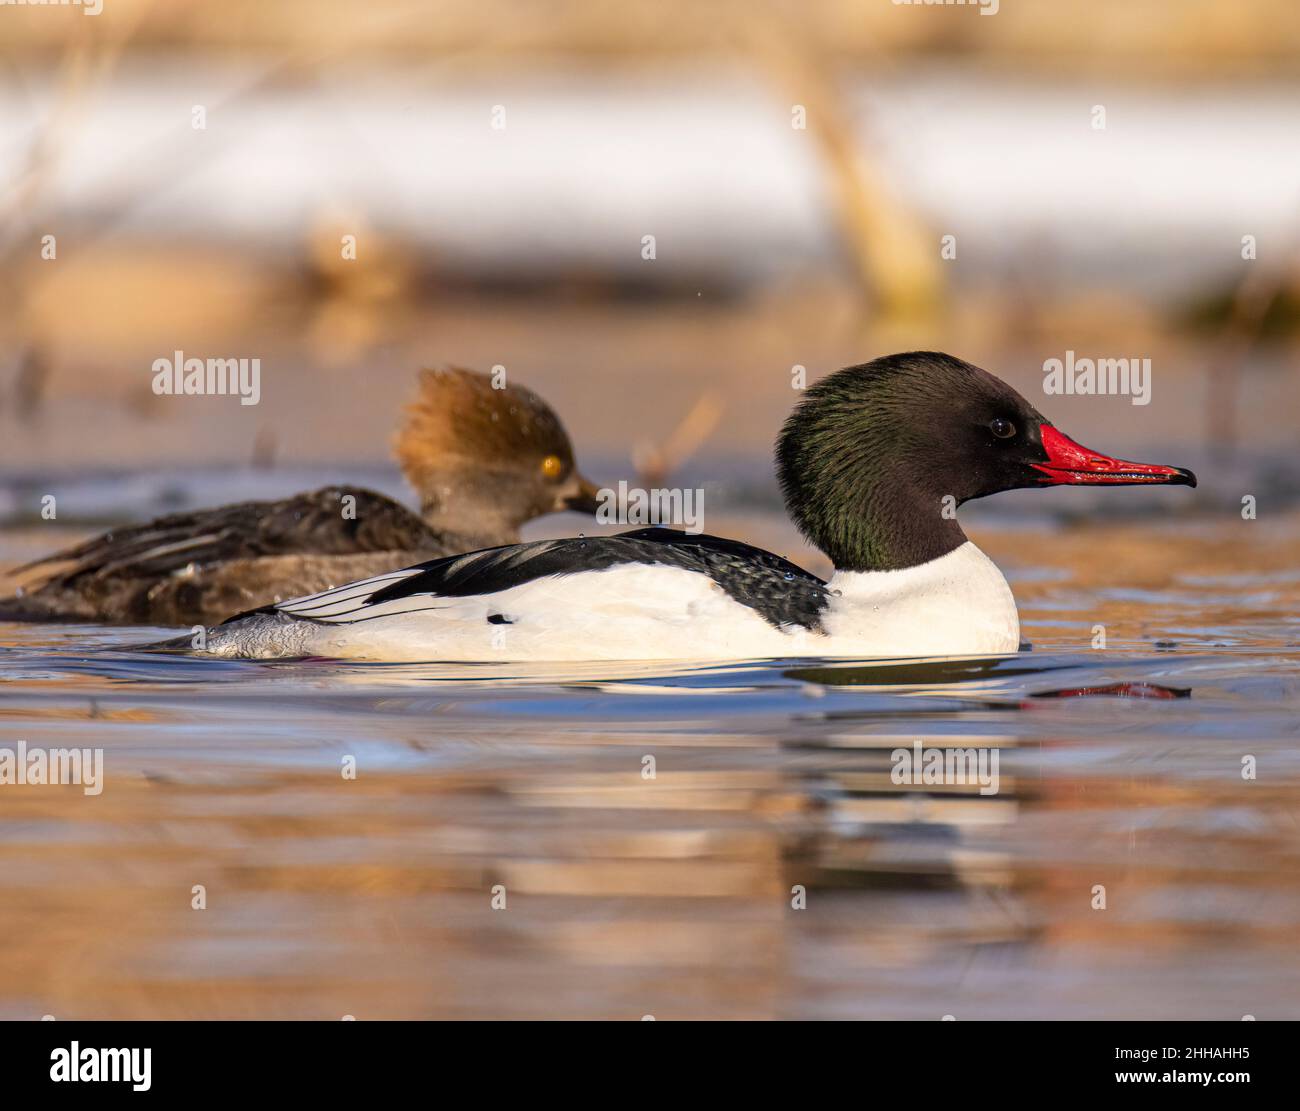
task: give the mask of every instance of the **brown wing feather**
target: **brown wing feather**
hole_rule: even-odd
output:
[[[214,625],[237,613],[379,575],[419,560],[423,552],[402,550],[331,555],[284,555],[235,560],[212,568],[197,576],[176,575],[118,597],[123,621],[162,625]]]
[[[418,516],[386,496],[364,489],[328,487],[279,501],[252,501],[211,509],[168,515],[140,525],[114,530],[27,566],[71,564],[52,573],[42,585],[73,586],[90,577],[117,577],[155,579],[184,570],[189,565],[202,566],[258,557],[295,554],[334,555],[401,550],[424,550],[438,546],[438,538]],[[355,497],[355,511],[345,514],[345,497]]]

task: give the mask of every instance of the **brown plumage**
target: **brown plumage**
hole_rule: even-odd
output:
[[[440,556],[518,541],[520,526],[535,517],[563,509],[594,512],[596,488],[576,470],[570,441],[558,417],[540,397],[520,385],[493,388],[492,378],[463,368],[421,372],[417,391],[393,444],[400,466],[421,500],[419,514],[372,490],[331,486],[277,501],[254,501],[165,516],[143,524],[114,530],[24,567],[62,565],[35,586],[0,602],[0,619],[90,621],[120,624],[192,625],[213,623],[235,613]]]

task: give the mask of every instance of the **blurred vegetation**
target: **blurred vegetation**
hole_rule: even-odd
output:
[[[1209,79],[1292,80],[1300,54],[1300,11],[1292,0],[1057,0],[1049,4],[1003,3],[997,15],[852,0],[753,3],[626,0],[614,5],[451,0],[359,4],[345,0],[204,3],[110,0],[97,18],[73,8],[5,8],[0,63],[16,91],[45,73],[58,75],[52,108],[35,118],[24,156],[0,167],[0,337],[10,354],[0,387],[0,405],[23,422],[39,420],[45,401],[61,392],[120,401],[137,414],[157,414],[157,401],[134,374],[114,371],[176,335],[195,346],[250,332],[272,333],[295,345],[307,369],[363,369],[382,350],[438,351],[429,333],[466,308],[517,317],[521,301],[556,307],[555,331],[588,328],[603,306],[645,305],[663,332],[710,310],[716,332],[740,313],[754,334],[751,347],[711,346],[697,358],[744,366],[752,348],[808,345],[808,336],[834,337],[804,359],[939,344],[978,355],[1061,341],[1142,344],[1144,350],[1179,349],[1175,363],[1213,373],[1206,432],[1229,446],[1235,439],[1233,398],[1243,365],[1258,343],[1282,343],[1293,362],[1300,307],[1295,257],[1229,274],[1186,305],[1160,305],[1088,285],[1053,287],[1027,258],[1022,269],[955,289],[935,249],[938,234],[924,212],[896,189],[845,86],[846,73],[907,74],[912,65],[958,59],[993,75],[1028,74],[1081,82],[1104,75],[1197,90]],[[403,241],[375,213],[334,211],[324,204],[291,249],[202,235],[131,241],[120,225],[142,198],[128,189],[61,208],[57,187],[62,149],[122,65],[199,60],[254,66],[255,76],[234,95],[244,100],[281,87],[307,89],[397,67],[414,85],[488,73],[659,70],[685,60],[748,73],[779,98],[806,105],[839,256],[823,273],[790,272],[758,289],[715,285],[692,273],[657,267],[643,277],[573,265],[538,276],[508,267],[467,273],[430,248]],[[672,394],[662,425],[636,449],[652,471],[665,470],[662,446],[677,437],[698,444],[720,419],[720,405],[697,388]],[[34,214],[54,211],[79,248],[52,269],[33,256]],[[365,229],[365,259],[342,264],[337,249],[340,228]],[[592,373],[605,353],[594,340],[575,373]],[[669,355],[689,341],[663,341]]]
[[[1049,3],[1002,3],[995,17],[919,6],[911,9],[859,0],[724,0],[700,4],[691,0],[621,0],[615,5],[576,0],[529,3],[518,0],[390,0],[365,4],[347,0],[227,0],[219,5],[192,0],[109,0],[103,17],[86,20],[79,11],[7,10],[0,53],[31,58],[38,52],[57,57],[66,47],[69,34],[113,34],[128,26],[135,50],[270,55],[307,64],[328,59],[368,64],[393,60],[476,66],[491,58],[528,57],[655,65],[673,56],[735,48],[757,23],[789,25],[816,54],[838,60],[872,58],[884,64],[905,65],[910,58],[938,55],[981,57],[1002,66],[1057,75],[1067,66],[1143,77],[1293,76],[1300,49],[1300,19],[1291,0],[1053,0]]]

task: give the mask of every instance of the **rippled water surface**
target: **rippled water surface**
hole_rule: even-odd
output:
[[[327,662],[227,663],[133,651],[161,630],[0,626],[0,745],[102,747],[105,790],[90,798],[78,787],[0,786],[0,1017],[742,1017],[747,1018],[1300,1017],[1300,722],[1297,527],[1256,522],[1256,531],[1204,524],[1035,530],[977,538],[1009,572],[1032,648],[1009,660],[902,662],[783,660],[700,666],[357,665]],[[915,743],[997,753],[998,787],[894,782],[894,753]]]

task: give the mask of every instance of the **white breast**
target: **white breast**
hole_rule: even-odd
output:
[[[835,572],[828,587],[839,593],[823,621],[836,654],[903,657],[1000,654],[1018,651],[1020,635],[1016,603],[1001,570],[969,540],[952,552],[929,562],[901,570],[878,572]]]

